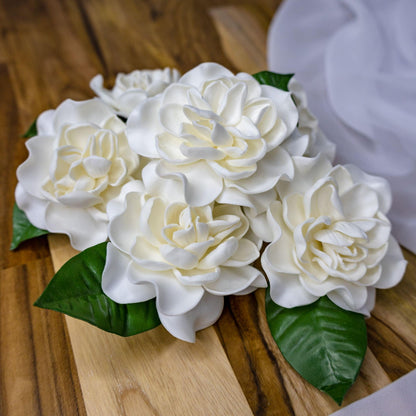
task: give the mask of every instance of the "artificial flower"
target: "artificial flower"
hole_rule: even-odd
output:
[[[192,343],[195,339],[195,332],[212,324],[218,319],[223,307],[223,295],[250,293],[258,287],[266,287],[266,282],[261,272],[249,265],[260,256],[255,244],[244,237],[249,227],[247,220],[238,206],[213,204],[201,207],[192,207],[182,202],[173,202],[147,193],[141,181],[126,184],[121,196],[109,203],[109,239],[106,263],[102,279],[103,292],[117,303],[133,303],[146,301],[156,297],[156,306],[161,322],[172,335]]]
[[[15,194],[17,204],[25,213],[31,223],[37,227],[51,232],[68,234],[73,248],[81,250],[106,240],[108,219],[106,211],[107,202],[118,195],[123,185],[137,176],[139,158],[129,147],[125,133],[125,125],[107,106],[97,99],[77,102],[68,99],[55,110],[49,110],[41,114],[37,121],[38,134],[26,142],[30,157],[17,169],[18,183]]]
[[[177,81],[180,77],[179,73],[176,69],[164,68],[166,69],[146,70],[135,70],[127,74],[121,73],[117,74],[114,86],[110,91],[103,86],[104,82],[102,75],[98,74],[90,81],[90,87],[97,95],[104,102],[109,105],[120,115],[127,118],[131,112],[137,105],[148,97],[151,97],[160,93],[170,84]]]
[[[179,81],[168,86],[163,93],[145,100],[134,109],[127,121],[127,135],[131,147],[140,155],[157,161],[156,172],[159,176],[178,183],[183,189],[186,203],[192,206],[204,206],[214,201],[238,205],[253,206],[252,199],[273,189],[280,178],[291,178],[293,174],[293,163],[289,149],[296,154],[301,153],[296,142],[286,148],[282,145],[294,130],[298,121],[298,112],[289,93],[267,85],[261,85],[251,76],[245,73],[235,75],[221,65],[206,62],[198,66],[181,77]]]
[[[299,114],[299,120],[297,128],[293,134],[298,136],[298,140],[305,140],[307,144],[304,152],[303,153],[304,156],[313,157],[320,153],[324,155],[332,162],[335,157],[335,144],[328,139],[319,127],[319,123],[316,117],[311,112],[309,108],[306,93],[301,84],[297,81],[295,77],[292,77],[288,84],[288,88],[292,95]]]
[[[406,264],[397,242],[390,234],[391,226],[386,214],[391,204],[391,193],[386,180],[366,174],[354,166],[333,166],[320,154],[314,158],[294,157],[295,173],[293,180],[279,183],[277,190],[281,200],[272,203],[267,213],[269,227],[273,230],[273,238],[262,256],[262,265],[269,279],[271,296],[274,302],[284,307],[289,308],[312,303],[320,297],[327,295],[331,301],[342,308],[368,315],[375,304],[375,288],[388,288],[397,284],[403,276]]]

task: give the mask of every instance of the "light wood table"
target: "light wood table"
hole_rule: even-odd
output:
[[[0,415],[238,415],[327,415],[339,408],[332,400],[309,385],[286,363],[270,336],[264,314],[264,292],[227,299],[223,315],[215,326],[200,332],[196,344],[187,344],[173,338],[161,327],[135,337],[126,339],[111,335],[57,313],[32,307],[61,263],[74,253],[62,236],[44,237],[25,243],[15,252],[8,251],[11,238],[11,217],[16,182],[15,169],[28,156],[21,135],[40,112],[58,106],[66,97],[78,100],[93,97],[88,85],[94,75],[101,72],[110,85],[117,73],[146,68],[177,67],[182,73],[203,61],[216,61],[235,71],[255,72],[266,68],[266,38],[268,25],[279,4],[279,0],[172,0],[168,1],[154,0],[0,0],[0,151],[2,197],[0,201],[1,240],[0,313]],[[368,351],[357,382],[347,394],[345,404],[366,396],[416,368],[416,257],[405,251],[409,265],[405,278],[396,288],[379,292],[373,316],[368,321]]]

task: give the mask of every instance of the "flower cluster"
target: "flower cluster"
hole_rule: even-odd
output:
[[[205,62],[181,76],[174,70],[139,71],[119,75],[112,90],[104,89],[102,76],[95,77],[90,84],[98,97],[84,102],[65,101],[57,109],[44,112],[37,120],[38,134],[27,142],[29,157],[17,170],[16,202],[35,227],[69,235],[72,246],[81,250],[109,239],[102,283],[104,293],[118,303],[136,303],[155,298],[159,318],[167,330],[180,339],[194,342],[195,332],[214,323],[221,314],[224,296],[246,294],[268,285],[263,271],[252,266],[264,243],[269,243],[261,256],[261,263],[269,281],[272,300],[285,308],[308,304],[325,295],[342,308],[368,315],[374,305],[375,289],[391,287],[401,279],[405,265],[400,249],[390,233],[390,224],[385,215],[390,207],[390,191],[386,181],[366,174],[353,166],[332,166],[334,146],[322,133],[315,118],[309,113],[305,96],[300,86],[292,78],[286,91],[260,83],[245,72],[235,75],[221,65]]]

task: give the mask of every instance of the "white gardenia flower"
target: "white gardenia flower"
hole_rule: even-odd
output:
[[[130,145],[138,154],[156,160],[155,173],[172,182],[172,186],[181,187],[186,203],[192,206],[204,206],[214,201],[251,207],[255,206],[255,197],[271,190],[281,178],[291,178],[293,174],[293,164],[290,152],[281,146],[294,130],[298,121],[298,113],[290,94],[273,87],[259,84],[253,77],[245,73],[235,75],[221,65],[210,63],[203,63],[182,76],[178,82],[172,84],[162,93],[141,103],[131,114],[127,122],[127,134]],[[292,147],[296,153],[296,142]]]
[[[384,179],[368,175],[353,166],[332,166],[322,155],[314,158],[294,157],[295,175],[293,181],[278,184],[278,190],[281,200],[273,202],[268,212],[269,225],[273,229],[274,237],[262,256],[262,264],[270,282],[270,291],[273,301],[281,306],[289,308],[312,303],[320,297],[327,295],[339,307],[368,315],[374,306],[376,288],[389,288],[398,283],[404,274],[406,262],[396,241],[390,234],[390,223],[385,215],[391,204],[390,188]]]
[[[102,287],[105,294],[118,303],[133,303],[146,301],[156,297],[156,306],[161,322],[173,336],[194,343],[195,332],[214,323],[221,314],[223,306],[223,296],[233,294],[244,294],[267,285],[264,276],[255,268],[249,265],[260,256],[255,244],[244,237],[248,229],[248,221],[243,215],[240,207],[227,205],[210,205],[202,207],[191,207],[181,202],[168,202],[162,198],[153,196],[145,192],[143,184],[139,181],[127,184],[120,197],[109,204],[110,224],[106,263],[102,278]]]
[[[28,140],[26,144],[29,151],[29,157],[17,170],[18,183],[15,195],[17,204],[25,213],[29,220],[34,226],[55,233],[63,233],[68,235],[74,248],[81,250],[107,240],[108,217],[106,211],[107,203],[119,194],[123,185],[137,176],[139,158],[129,147],[125,133],[125,125],[107,106],[97,99],[78,102],[66,100],[55,110],[48,110],[41,114],[37,121],[38,135]]]
[[[332,163],[335,157],[335,152],[336,148],[335,144],[328,139],[319,127],[319,123],[317,119],[310,111],[308,107],[307,95],[301,84],[293,77],[289,80],[288,88],[291,93],[298,111],[299,113],[299,120],[297,128],[293,134],[297,136],[298,140],[305,140],[306,144],[306,149],[302,155],[310,157],[314,157],[320,153],[325,155]],[[289,143],[295,142],[294,138]]]
[[[103,87],[104,82],[102,74],[97,75],[90,81],[90,88],[96,93],[99,98],[116,110],[119,115],[127,118],[131,112],[137,105],[148,97],[152,97],[164,91],[166,87],[180,78],[180,74],[176,69],[164,68],[165,69],[147,70],[135,70],[127,74],[121,73],[117,74],[114,87],[110,90]]]

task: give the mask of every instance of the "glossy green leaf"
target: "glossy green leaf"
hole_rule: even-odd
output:
[[[30,126],[26,132],[26,133],[21,136],[24,138],[28,138],[26,139],[33,137],[37,135],[37,129],[36,122],[37,124],[37,119],[35,119]]]
[[[313,304],[289,309],[276,305],[270,297],[269,291],[266,293],[266,313],[268,322],[272,335],[283,355],[286,359],[298,373],[314,386],[330,395],[340,405],[344,396],[355,380],[359,372],[366,351],[367,343],[366,326],[364,316],[360,314],[344,310],[334,304],[326,297],[321,298]]]
[[[10,248],[12,250],[16,249],[22,242],[42,235],[48,234],[48,231],[40,229],[32,225],[25,214],[15,203],[13,209],[13,231],[12,242]]]
[[[104,330],[123,336],[131,336],[153,328],[159,325],[160,323],[154,299],[146,302],[130,304],[119,304],[113,301],[104,294],[101,287],[101,279],[105,264],[107,243],[102,243],[85,250],[65,263],[53,278],[43,293],[35,303],[36,306],[61,312],[73,317],[83,320]]]
[[[288,84],[290,80],[294,74],[280,74],[268,71],[263,71],[252,75],[260,84],[267,85],[275,87],[284,91],[288,91]]]

